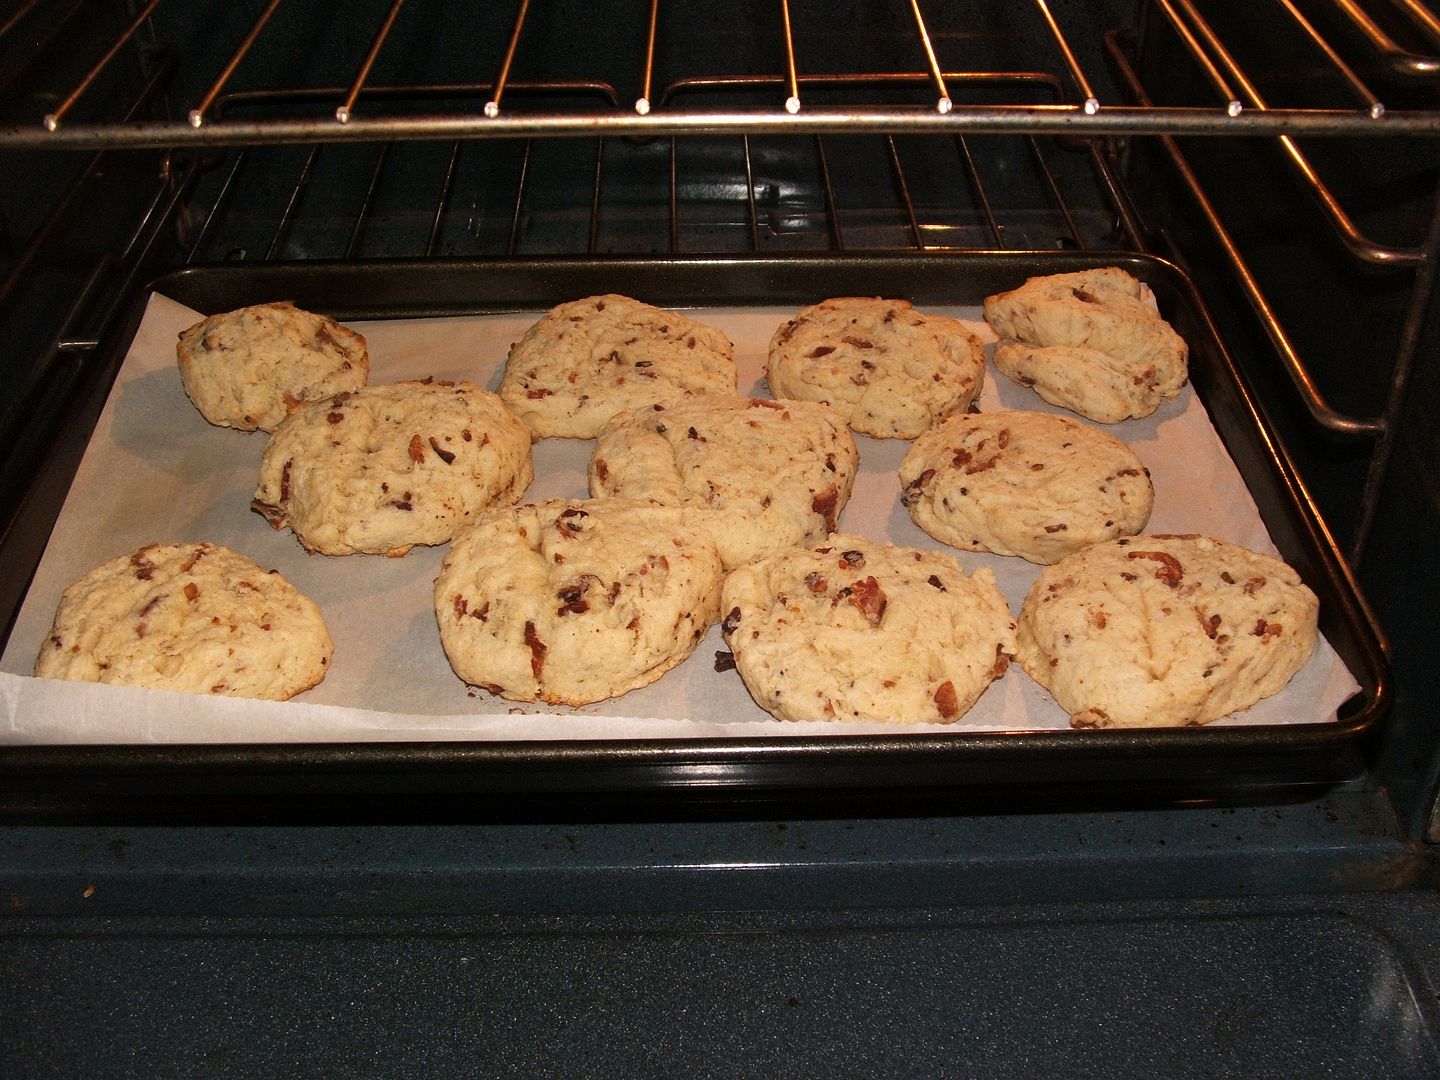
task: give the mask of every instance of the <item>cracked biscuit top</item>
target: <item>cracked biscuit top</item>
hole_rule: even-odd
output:
[[[537,321],[510,349],[498,393],[537,436],[594,438],[608,419],[621,411],[655,403],[674,404],[696,393],[735,394],[738,378],[731,341],[720,331],[675,312],[663,310],[624,296],[609,294],[561,304]]]

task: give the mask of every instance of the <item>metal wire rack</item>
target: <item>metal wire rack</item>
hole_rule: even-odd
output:
[[[62,369],[74,372],[148,257],[173,262],[230,259],[513,256],[517,254],[1048,247],[1150,249],[1154,240],[1128,190],[1125,163],[1137,137],[1160,146],[1211,232],[1315,424],[1374,446],[1353,555],[1362,554],[1431,298],[1440,228],[1394,239],[1370,236],[1307,152],[1308,139],[1402,141],[1428,148],[1439,138],[1440,22],[1419,0],[1264,0],[1254,6],[1315,91],[1272,88],[1246,66],[1255,36],[1226,31],[1224,6],[1177,0],[1095,6],[1130,10],[1107,34],[1087,6],[1049,0],[955,7],[928,0],[863,5],[885,28],[877,62],[908,55],[916,66],[871,65],[866,52],[830,69],[818,64],[821,9],[775,0],[744,31],[753,53],[697,71],[703,50],[686,49],[681,4],[626,8],[628,50],[594,76],[542,70],[567,11],[522,0],[457,14],[422,0],[345,5],[342,35],[307,0],[269,0],[242,20],[206,29],[215,46],[195,58],[174,0],[106,7],[107,18],[88,20],[84,0],[23,0],[0,23],[0,162],[42,161],[65,182],[49,185],[42,216],[7,227],[0,310],[20,308],[76,217],[120,159],[142,152],[154,163],[150,196],[129,210],[129,234],[99,254],[58,320],[46,355],[11,374],[7,423]],[[1191,163],[1193,137],[1248,137],[1276,147],[1308,203],[1357,263],[1407,273],[1411,291],[1380,411],[1356,416],[1333,405],[1296,347]],[[385,80],[381,71],[450,18],[467,23],[469,67],[450,81]],[[1010,21],[981,43],[1018,39],[1022,66],[972,66],[971,18]],[[1147,86],[1142,53],[1168,55],[1188,71],[1180,97],[1161,101]],[[307,18],[326,32],[328,64],[295,65],[292,25]],[[398,205],[391,195],[400,188],[431,193]]]

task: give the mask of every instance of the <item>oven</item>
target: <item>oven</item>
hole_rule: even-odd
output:
[[[1423,0],[1096,0],[618,3],[268,0],[236,5],[98,0],[11,0],[0,13],[0,319],[6,729],[0,732],[0,896],[5,898],[0,1044],[6,1075],[500,1075],[1439,1075],[1435,838],[1440,759],[1434,655],[1440,526],[1435,260],[1440,249],[1440,17]],[[282,298],[390,333],[530,312],[611,291],[739,319],[840,295],[890,295],[964,310],[1030,276],[1113,264],[1145,280],[1191,345],[1194,391],[1267,536],[1322,597],[1322,630],[1353,685],[1324,710],[1289,699],[1262,723],[1183,729],[732,734],[496,739],[433,731],[187,739],[188,710],[149,720],[129,696],[38,704],[17,660],[58,550],[110,551],[134,520],[83,514],[88,491],[125,490],[128,470],[166,477],[130,518],[201,504],[221,473],[186,476],[146,450],[160,423],[129,360],[160,299],[203,315]],[[1179,508],[1220,497],[1198,484],[1167,496]],[[376,653],[376,667],[409,670],[399,647]]]

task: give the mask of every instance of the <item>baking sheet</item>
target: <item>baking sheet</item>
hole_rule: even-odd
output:
[[[415,548],[406,558],[308,556],[289,532],[275,532],[249,506],[266,435],[211,427],[183,394],[175,364],[175,336],[201,315],[161,296],[151,297],[0,662],[0,742],[38,744],[685,738],[1068,729],[1068,715],[1015,664],[956,725],[795,724],[775,721],[753,704],[736,672],[715,672],[714,655],[726,647],[716,626],[688,660],[654,684],[613,700],[575,709],[518,705],[461,684],[444,657],[431,605],[432,584],[445,548]],[[288,703],[272,703],[43,680],[28,675],[64,587],[99,563],[148,543],[200,540],[225,544],[280,572],[321,606],[335,640],[335,657],[325,682]],[[1133,447],[1152,473],[1157,501],[1147,532],[1208,533],[1261,551],[1275,552],[1252,500],[1191,387],[1150,417],[1106,428]],[[494,316],[352,323],[370,343],[372,384],[420,377],[467,378],[495,389],[508,347],[541,312],[530,311]],[[947,549],[919,531],[899,502],[898,467],[909,443],[856,436],[862,462],[852,498],[840,519],[840,530],[902,545],[948,551],[967,568],[990,566],[1014,613],[1041,568],[1017,559]],[[1214,726],[1307,723],[1329,720],[1360,687],[1324,639],[1312,659],[1283,692]],[[794,308],[703,308],[689,313],[722,329],[735,342],[741,393],[764,395],[763,362],[770,335]],[[583,497],[591,441],[546,439],[534,446],[536,480],[524,498]],[[988,368],[981,407],[1057,411]],[[994,340],[976,307],[926,307],[963,319],[988,342]]]

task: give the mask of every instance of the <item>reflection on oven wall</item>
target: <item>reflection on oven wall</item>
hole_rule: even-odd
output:
[[[3,207],[4,433],[11,447],[0,486],[6,518],[26,495],[28,452],[46,445],[129,287],[167,266],[224,261],[1003,248],[1144,249],[1178,260],[1194,275],[1369,593],[1396,648],[1399,708],[1375,754],[1372,780],[1394,789],[1413,830],[1423,828],[1440,758],[1428,721],[1437,697],[1433,672],[1413,659],[1434,635],[1437,545],[1436,328],[1429,276],[1437,140],[1328,131],[1284,144],[1272,134],[1225,137],[1199,125],[1171,138],[1106,123],[1107,109],[1141,104],[1234,113],[1237,128],[1270,109],[1322,109],[1383,123],[1435,108],[1436,82],[1423,58],[1440,50],[1428,28],[1390,10],[1375,24],[1336,4],[1229,5],[1181,0],[1097,3],[702,3],[642,5],[500,3],[462,13],[440,2],[290,3],[244,5],[13,3],[0,17],[0,108],[11,133],[0,146],[9,195]],[[978,116],[945,132],[862,120],[877,100],[903,120],[933,114],[942,96],[953,108],[1101,105],[1090,128],[991,131]],[[668,113],[780,113],[793,98],[798,120],[828,110],[863,118],[826,131],[732,124],[724,134],[667,132]],[[654,131],[594,135],[578,119],[556,134],[491,138],[473,126],[493,104],[496,118],[630,116],[643,98]],[[413,137],[433,117],[464,117],[463,137]],[[1308,399],[1283,369],[1287,349],[1311,377]],[[185,138],[127,138],[139,122],[179,131]],[[245,139],[206,141],[227,125],[252,125]],[[364,139],[339,133],[385,122]],[[90,125],[92,141],[60,142]]]

